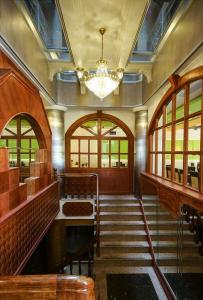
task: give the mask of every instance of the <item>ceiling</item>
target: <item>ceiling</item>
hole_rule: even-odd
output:
[[[76,67],[90,68],[95,69],[95,63],[101,56],[101,36],[98,29],[102,27],[106,28],[106,32],[104,36],[104,57],[109,63],[109,67],[115,69],[119,67],[125,68],[133,47],[137,33],[149,2],[149,0],[104,0],[100,1],[90,0],[57,0],[56,2],[65,30],[65,35],[71,49],[73,60]]]

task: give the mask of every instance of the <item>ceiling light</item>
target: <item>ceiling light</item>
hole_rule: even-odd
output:
[[[118,68],[117,71],[109,71],[108,68],[107,62],[103,57],[103,36],[105,32],[105,28],[100,28],[99,31],[102,37],[102,50],[101,57],[97,62],[97,69],[95,73],[91,73],[86,71],[82,68],[78,68],[76,69],[77,73],[79,79],[85,82],[85,84],[89,90],[93,92],[96,96],[100,98],[101,100],[107,96],[117,88],[123,76],[123,71],[125,71],[121,68]]]

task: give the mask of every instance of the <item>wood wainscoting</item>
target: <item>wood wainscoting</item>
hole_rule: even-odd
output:
[[[59,210],[59,203],[58,182],[55,181],[47,187],[33,196],[28,196],[27,200],[6,214],[0,221],[0,275],[8,275],[19,274],[22,269],[41,240],[56,216]]]
[[[188,205],[193,208],[194,208],[200,212],[203,212],[203,194],[191,189],[170,181],[154,175],[144,172],[141,173],[142,191],[142,195],[146,194],[146,195],[150,194],[150,195],[154,192],[153,194],[157,194],[159,198],[160,203],[164,206],[170,211],[172,215],[176,218],[180,217],[181,213],[181,208],[184,204]]]

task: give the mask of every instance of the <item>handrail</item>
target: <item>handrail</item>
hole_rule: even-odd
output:
[[[96,255],[99,256],[100,256],[100,213],[99,196],[99,177],[97,173],[61,173],[57,175],[60,178],[83,178],[87,177],[88,178],[95,177],[96,179]]]
[[[84,246],[83,246],[75,253],[74,253],[71,255],[67,253],[65,254],[67,255],[63,257],[61,262],[60,265],[59,265],[53,269],[53,273],[55,273],[59,270],[63,270],[65,266],[70,265],[71,265],[73,261],[77,261],[79,262],[81,261],[80,257],[81,258],[83,254],[88,253],[93,250],[94,245],[96,242],[96,238],[94,237],[89,243]],[[92,271],[88,272],[88,276],[90,276],[91,278],[92,273],[91,275]],[[88,265],[89,263],[89,256],[88,258]],[[63,274],[63,271],[62,272]]]
[[[95,300],[94,285],[94,281],[90,278],[84,276],[62,275],[58,275],[35,275],[5,276],[0,276],[0,299],[9,300],[19,299],[20,300],[28,299],[32,300],[37,299],[55,299],[60,300],[64,299],[81,300]]]

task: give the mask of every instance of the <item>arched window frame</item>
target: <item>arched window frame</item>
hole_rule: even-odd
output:
[[[95,114],[90,114],[83,117],[78,120],[73,124],[70,127],[67,131],[65,137],[65,141],[66,149],[65,154],[66,152],[66,170],[76,170],[76,168],[71,168],[70,163],[70,140],[75,130],[84,122],[96,119],[101,120],[106,120],[114,123],[124,131],[126,135],[126,137],[118,137],[119,140],[128,140],[128,168],[131,169],[133,168],[132,164],[133,160],[133,156],[132,156],[134,149],[134,139],[133,135],[129,129],[127,125],[117,118],[111,115],[102,113],[103,112],[99,111]],[[100,157],[99,159],[98,168],[95,168],[96,169],[100,169],[101,167],[100,161],[101,162]],[[98,149],[99,154],[99,158],[101,154],[101,149]],[[78,171],[78,169],[82,169],[85,170],[82,168],[77,168]],[[94,168],[90,168],[90,169],[94,169]],[[106,169],[108,168],[103,168]]]
[[[148,149],[148,171],[149,173],[192,189],[199,190],[202,194],[203,190],[203,177],[202,173],[203,169],[203,98],[203,67],[199,67],[183,75],[182,77],[173,74],[169,79],[171,86],[163,97],[154,114],[149,127],[148,134],[148,142],[149,140]],[[194,151],[189,148],[188,138],[189,136],[188,130],[189,126],[189,122],[191,122],[192,118],[199,118],[200,122],[200,139],[198,151]],[[190,88],[191,84],[199,80],[201,81],[201,107],[198,111],[192,112],[189,111],[190,95]],[[189,177],[190,175],[188,165],[189,156],[192,155],[199,155],[198,178],[198,187],[191,186],[189,183]],[[184,91],[184,115],[179,118],[176,118],[176,102],[177,96],[180,91]],[[176,124],[183,124],[183,143],[181,151],[177,151],[176,134]],[[171,150],[169,151],[165,148],[166,142],[166,128],[171,126]],[[166,116],[167,104],[171,101],[172,105],[172,118],[171,122],[166,122]],[[182,171],[176,168],[175,161],[176,155],[182,155],[183,160],[183,169]],[[168,174],[165,162],[166,155],[171,155],[171,165],[168,166],[170,171]],[[161,125],[160,118],[163,115],[163,122]],[[162,136],[158,133],[162,132]]]

